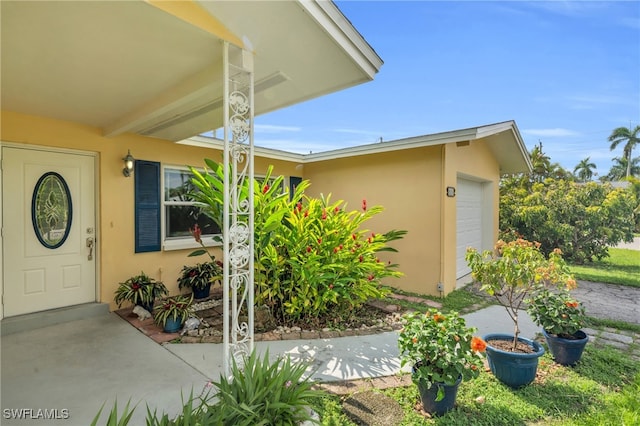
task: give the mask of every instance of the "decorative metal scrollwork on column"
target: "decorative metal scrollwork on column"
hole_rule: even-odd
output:
[[[251,53],[225,42],[224,47],[224,197],[223,232],[223,254],[224,326],[223,363],[226,376],[230,376],[231,358],[235,359],[237,363],[241,363],[243,355],[247,354],[253,349],[254,331],[254,217],[253,194],[254,172],[253,119],[253,101],[254,87],[253,66]]]

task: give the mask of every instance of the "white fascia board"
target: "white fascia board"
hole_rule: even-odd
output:
[[[331,37],[344,50],[369,77],[372,80],[383,64],[382,60],[368,43],[357,30],[332,1],[320,0],[299,0],[300,5]]]
[[[304,163],[304,155],[280,150],[255,146],[254,151],[255,155],[259,157],[300,163]],[[195,136],[175,143],[180,144],[220,150],[224,150],[224,141],[220,139],[203,136]]]
[[[533,165],[531,159],[530,154],[517,127],[514,121],[512,128],[513,133],[518,147],[520,151],[522,156],[524,159],[528,169],[527,172],[531,173],[533,170]]]
[[[508,131],[512,134],[520,153],[528,168],[532,169],[530,157],[522,138],[514,121],[510,121],[490,125],[439,133],[412,137],[391,141],[364,145],[310,154],[301,154],[255,146],[255,154],[260,157],[295,162],[302,164],[380,153],[452,143],[477,140]],[[215,138],[196,136],[177,143],[220,149],[223,149],[223,141]]]
[[[388,152],[435,145],[472,140],[477,138],[475,128],[469,129],[407,138],[386,142],[382,142],[329,151],[305,155],[305,162],[315,162],[364,155]]]

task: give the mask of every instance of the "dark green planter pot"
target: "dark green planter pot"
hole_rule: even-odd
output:
[[[585,332],[580,330],[573,335],[576,339],[568,339],[548,334],[544,329],[543,333],[550,351],[556,363],[567,366],[574,366],[580,359],[584,349],[589,339]]]
[[[173,333],[179,331],[182,327],[183,322],[183,318],[173,319],[172,317],[168,317],[166,321],[163,328],[164,332],[169,333]]]
[[[544,354],[545,350],[539,343],[519,336],[518,340],[530,346],[535,352],[528,354],[510,352],[497,349],[491,345],[491,340],[503,340],[512,341],[514,335],[494,333],[483,337],[487,344],[486,353],[489,366],[495,377],[503,383],[512,388],[519,388],[527,385],[535,379],[538,363],[538,359]]]
[[[427,412],[431,414],[440,416],[453,409],[455,404],[458,388],[461,382],[462,378],[461,376],[454,385],[434,384],[429,388],[422,382],[418,382],[418,388],[423,408]],[[441,401],[436,401],[439,385],[444,389],[444,397]]]
[[[209,283],[203,288],[198,288],[194,287],[192,288],[193,292],[193,295],[194,299],[203,299],[209,297],[210,293],[211,284]]]

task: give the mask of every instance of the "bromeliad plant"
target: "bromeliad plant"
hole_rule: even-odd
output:
[[[218,261],[211,261],[213,262],[200,263],[190,266],[183,266],[180,277],[178,279],[178,285],[181,290],[184,287],[194,289],[198,289],[203,290],[209,285],[222,280],[222,264]]]
[[[440,401],[444,396],[443,385],[454,385],[459,379],[468,380],[477,377],[482,366],[484,358],[482,354],[486,348],[486,343],[480,338],[472,335],[478,330],[472,327],[467,327],[464,319],[456,312],[451,312],[445,315],[436,309],[432,308],[425,313],[415,312],[410,312],[402,316],[403,326],[400,332],[398,342],[401,355],[401,365],[411,364],[413,368],[412,379],[418,385],[423,384],[428,389],[434,385],[438,386],[438,396],[436,401]]]
[[[531,297],[527,300],[528,305],[527,310],[535,323],[543,328],[548,334],[552,334],[565,339],[573,339],[573,337],[583,326],[586,318],[584,308],[578,301],[573,298],[568,289],[561,289],[553,291],[543,288],[533,293]]]
[[[254,182],[255,234],[255,299],[257,305],[266,305],[281,323],[290,323],[302,320],[313,321],[319,317],[340,321],[370,298],[382,298],[387,292],[381,285],[381,280],[387,277],[398,277],[402,274],[396,270],[397,265],[381,260],[380,252],[395,251],[388,243],[404,236],[407,231],[391,231],[384,234],[373,233],[363,228],[365,222],[383,210],[380,206],[369,207],[364,199],[360,211],[347,211],[344,201],[330,202],[329,197],[313,198],[303,194],[310,185],[309,181],[302,181],[291,195],[282,190],[283,176],[272,178],[272,166],[263,180]],[[204,173],[192,168],[194,186],[199,189],[191,196],[200,203],[205,214],[221,225],[221,208],[223,200],[223,166],[206,159],[207,168]],[[240,189],[241,198],[248,195],[248,181]]]
[[[152,306],[155,299],[167,294],[168,291],[164,284],[148,276],[143,271],[141,274],[131,277],[121,283],[115,293],[115,301],[119,307],[126,301],[130,302],[134,305],[139,305],[147,308]]]
[[[472,271],[473,278],[481,284],[480,289],[492,296],[505,308],[514,324],[513,351],[516,348],[520,331],[518,324],[520,308],[530,294],[545,288],[574,288],[576,283],[562,257],[559,249],[553,250],[547,258],[540,250],[540,244],[521,239],[506,243],[499,239],[493,251],[485,251],[481,254],[471,247],[467,250],[466,259]]]
[[[164,326],[168,319],[183,322],[187,319],[192,310],[193,294],[191,297],[181,296],[170,297],[165,299],[154,308],[153,316],[156,323]]]

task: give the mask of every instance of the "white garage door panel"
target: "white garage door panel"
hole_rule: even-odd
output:
[[[456,234],[457,238],[456,246],[457,250],[456,261],[456,277],[459,278],[471,272],[465,260],[466,248],[473,247],[480,250],[482,248],[483,200],[483,183],[458,178],[456,195],[457,203],[457,230]]]

